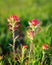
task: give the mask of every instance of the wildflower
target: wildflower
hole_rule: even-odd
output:
[[[18,38],[18,35],[17,36],[15,35],[15,30],[17,29],[17,27],[19,27],[21,25],[18,23],[19,22],[19,18],[17,16],[10,16],[9,18],[6,19],[8,20],[8,29],[12,31],[12,37],[13,37],[13,56],[15,61],[16,56],[16,53],[15,53],[15,43],[17,38]],[[15,37],[16,36],[16,37]]]
[[[29,20],[29,25],[32,26],[40,25],[40,22],[38,20],[34,19],[30,21]]]
[[[48,45],[47,44],[43,44],[42,47],[43,50],[48,50]]]
[[[11,17],[7,18],[8,22],[8,29],[10,30],[14,30],[14,32],[17,28],[18,27],[21,25],[16,22],[19,22],[19,18],[16,16],[9,16]]]
[[[7,19],[9,23],[12,19],[13,22],[13,20],[17,22],[19,22],[19,18],[17,16],[13,15],[14,16],[11,16]]]
[[[23,48],[26,49],[29,47],[25,45],[24,44]]]

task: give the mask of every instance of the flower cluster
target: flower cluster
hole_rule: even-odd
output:
[[[7,18],[8,22],[8,29],[11,30],[16,30],[18,26],[19,28],[20,24],[17,23],[20,22],[19,18],[18,17],[14,15],[15,16],[9,16],[11,17]]]
[[[24,38],[24,35],[22,34],[21,30],[17,30],[18,33],[18,35],[15,35],[16,34],[16,31],[15,31],[20,25],[19,23],[20,22],[19,18],[17,16],[11,16],[7,19],[8,20],[8,27],[9,27],[9,30],[12,30],[12,41],[13,41],[13,44],[9,44],[12,47],[12,51],[14,52],[12,54],[13,54],[13,58],[15,62],[17,60],[21,65],[23,65],[23,62],[24,62],[24,65],[25,65],[25,62],[26,62],[26,58],[28,62],[26,63],[28,65],[28,63],[30,64],[32,61],[33,65],[35,64],[35,61],[37,58],[35,58],[36,55],[36,51],[33,50],[36,50],[36,45],[33,42],[34,41],[34,37],[37,34],[37,32],[39,32],[41,29],[39,25],[40,25],[40,22],[38,20],[35,19],[33,19],[31,21],[29,21],[29,26],[27,27],[28,28],[28,31],[27,31],[27,36],[30,39],[30,46],[29,46],[29,49],[28,49],[28,46],[23,44],[24,39],[23,39]],[[41,59],[41,65],[43,65],[43,62],[45,57],[45,52],[49,49],[47,44],[44,44],[42,45],[42,59]],[[16,40],[18,42],[22,41],[22,44],[19,45],[21,46],[21,49],[19,50],[18,48],[16,49],[17,46],[16,46]],[[3,58],[3,56],[0,56],[0,61]],[[19,55],[17,54],[19,52]],[[25,62],[24,62],[24,59],[25,59]],[[27,51],[27,49],[29,50]],[[21,28],[18,28],[21,29]],[[19,36],[19,35],[21,35]],[[26,53],[26,52],[28,52]],[[17,40],[18,40],[18,41]],[[20,48],[20,47],[19,47]],[[32,56],[31,56],[32,55]],[[33,57],[34,57],[34,58]]]
[[[13,20],[14,21],[19,22],[19,18],[18,17],[14,15],[15,16],[10,16],[8,19],[9,22]]]
[[[48,50],[48,45],[47,44],[43,44],[42,47],[43,50]]]
[[[30,21],[29,20],[29,24],[28,28],[32,29],[27,32],[27,37],[31,39],[32,41],[34,37],[34,36],[36,33],[34,32],[38,31],[38,33],[41,29],[40,28],[36,30],[36,29],[40,24],[40,22],[38,20],[34,19]]]
[[[34,19],[30,21],[29,22],[30,27],[35,27],[35,28],[40,25],[40,22],[38,20]]]

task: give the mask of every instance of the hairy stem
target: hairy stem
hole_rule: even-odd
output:
[[[31,41],[30,46],[30,54],[33,50],[33,41]]]
[[[16,56],[15,51],[15,43],[14,34],[14,30],[13,33],[13,54],[14,60]]]

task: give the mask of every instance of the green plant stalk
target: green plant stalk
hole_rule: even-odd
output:
[[[33,43],[32,45],[33,41],[31,39],[30,48],[29,57],[29,61],[28,65],[30,65],[31,59],[31,55],[32,49]]]
[[[45,56],[45,52],[43,50],[43,57],[42,58],[41,65],[43,65],[44,60]]]
[[[14,61],[16,56],[15,49],[15,42],[14,33],[14,29],[13,32],[13,53]]]
[[[22,48],[22,54],[21,61],[21,65],[23,65],[24,56],[25,50],[26,49]]]
[[[32,65],[34,65],[35,61],[34,63],[34,59],[32,62]]]
[[[31,40],[30,47],[30,54],[33,50],[33,40]]]
[[[30,65],[31,59],[31,54],[33,50],[33,40],[29,41],[32,42],[30,44],[30,48],[29,57],[29,61],[28,65]]]
[[[30,51],[29,54],[29,61],[28,65],[30,65]]]

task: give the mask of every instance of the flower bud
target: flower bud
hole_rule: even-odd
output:
[[[43,44],[42,47],[43,50],[48,50],[48,45],[47,44]]]
[[[25,45],[24,44],[23,48],[26,49],[29,47]]]

